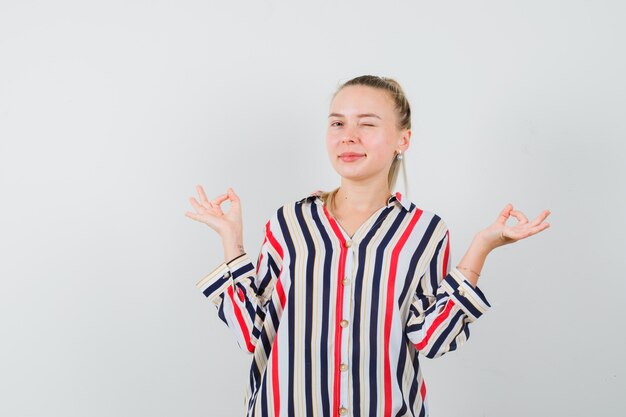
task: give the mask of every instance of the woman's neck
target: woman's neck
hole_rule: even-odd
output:
[[[386,203],[391,194],[387,185],[380,186],[368,185],[346,184],[342,184],[339,188],[334,198],[335,210],[342,211],[370,212],[379,208]]]

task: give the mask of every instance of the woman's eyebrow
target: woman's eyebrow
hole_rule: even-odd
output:
[[[360,118],[365,117],[374,117],[380,119],[382,118],[376,114],[372,113],[365,113],[363,114],[359,114],[356,116]],[[339,113],[331,113],[328,118],[333,117],[344,117],[344,115]]]

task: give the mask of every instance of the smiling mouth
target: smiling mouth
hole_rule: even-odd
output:
[[[349,162],[357,160],[362,158],[365,157],[365,154],[347,154],[343,155],[339,155],[339,157],[342,161],[347,162]]]

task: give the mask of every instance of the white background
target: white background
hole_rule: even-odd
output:
[[[487,259],[479,284],[493,306],[472,328],[471,340],[459,350],[423,363],[433,417],[474,416],[623,416],[626,367],[623,302],[626,291],[624,271],[626,110],[625,7],[621,1],[397,1],[393,2],[163,1],[0,1],[0,416],[240,416],[250,360],[194,284],[224,260],[221,242],[213,230],[184,216],[198,182],[212,198],[232,186],[242,199],[246,249],[256,257],[265,220],[282,204],[340,184],[325,151],[325,128],[330,97],[339,83],[366,73],[396,78],[406,90],[414,112],[412,144],[406,155],[411,200],[420,208],[437,212],[450,226],[453,264],[460,260],[474,233],[491,223],[509,201],[532,218],[548,208],[550,228],[536,236],[495,250]],[[397,191],[405,192],[400,176]]]

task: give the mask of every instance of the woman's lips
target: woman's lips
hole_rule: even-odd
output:
[[[339,156],[339,157],[342,161],[347,162],[352,162],[364,157],[365,156],[364,154],[350,153],[344,153],[340,155]]]

